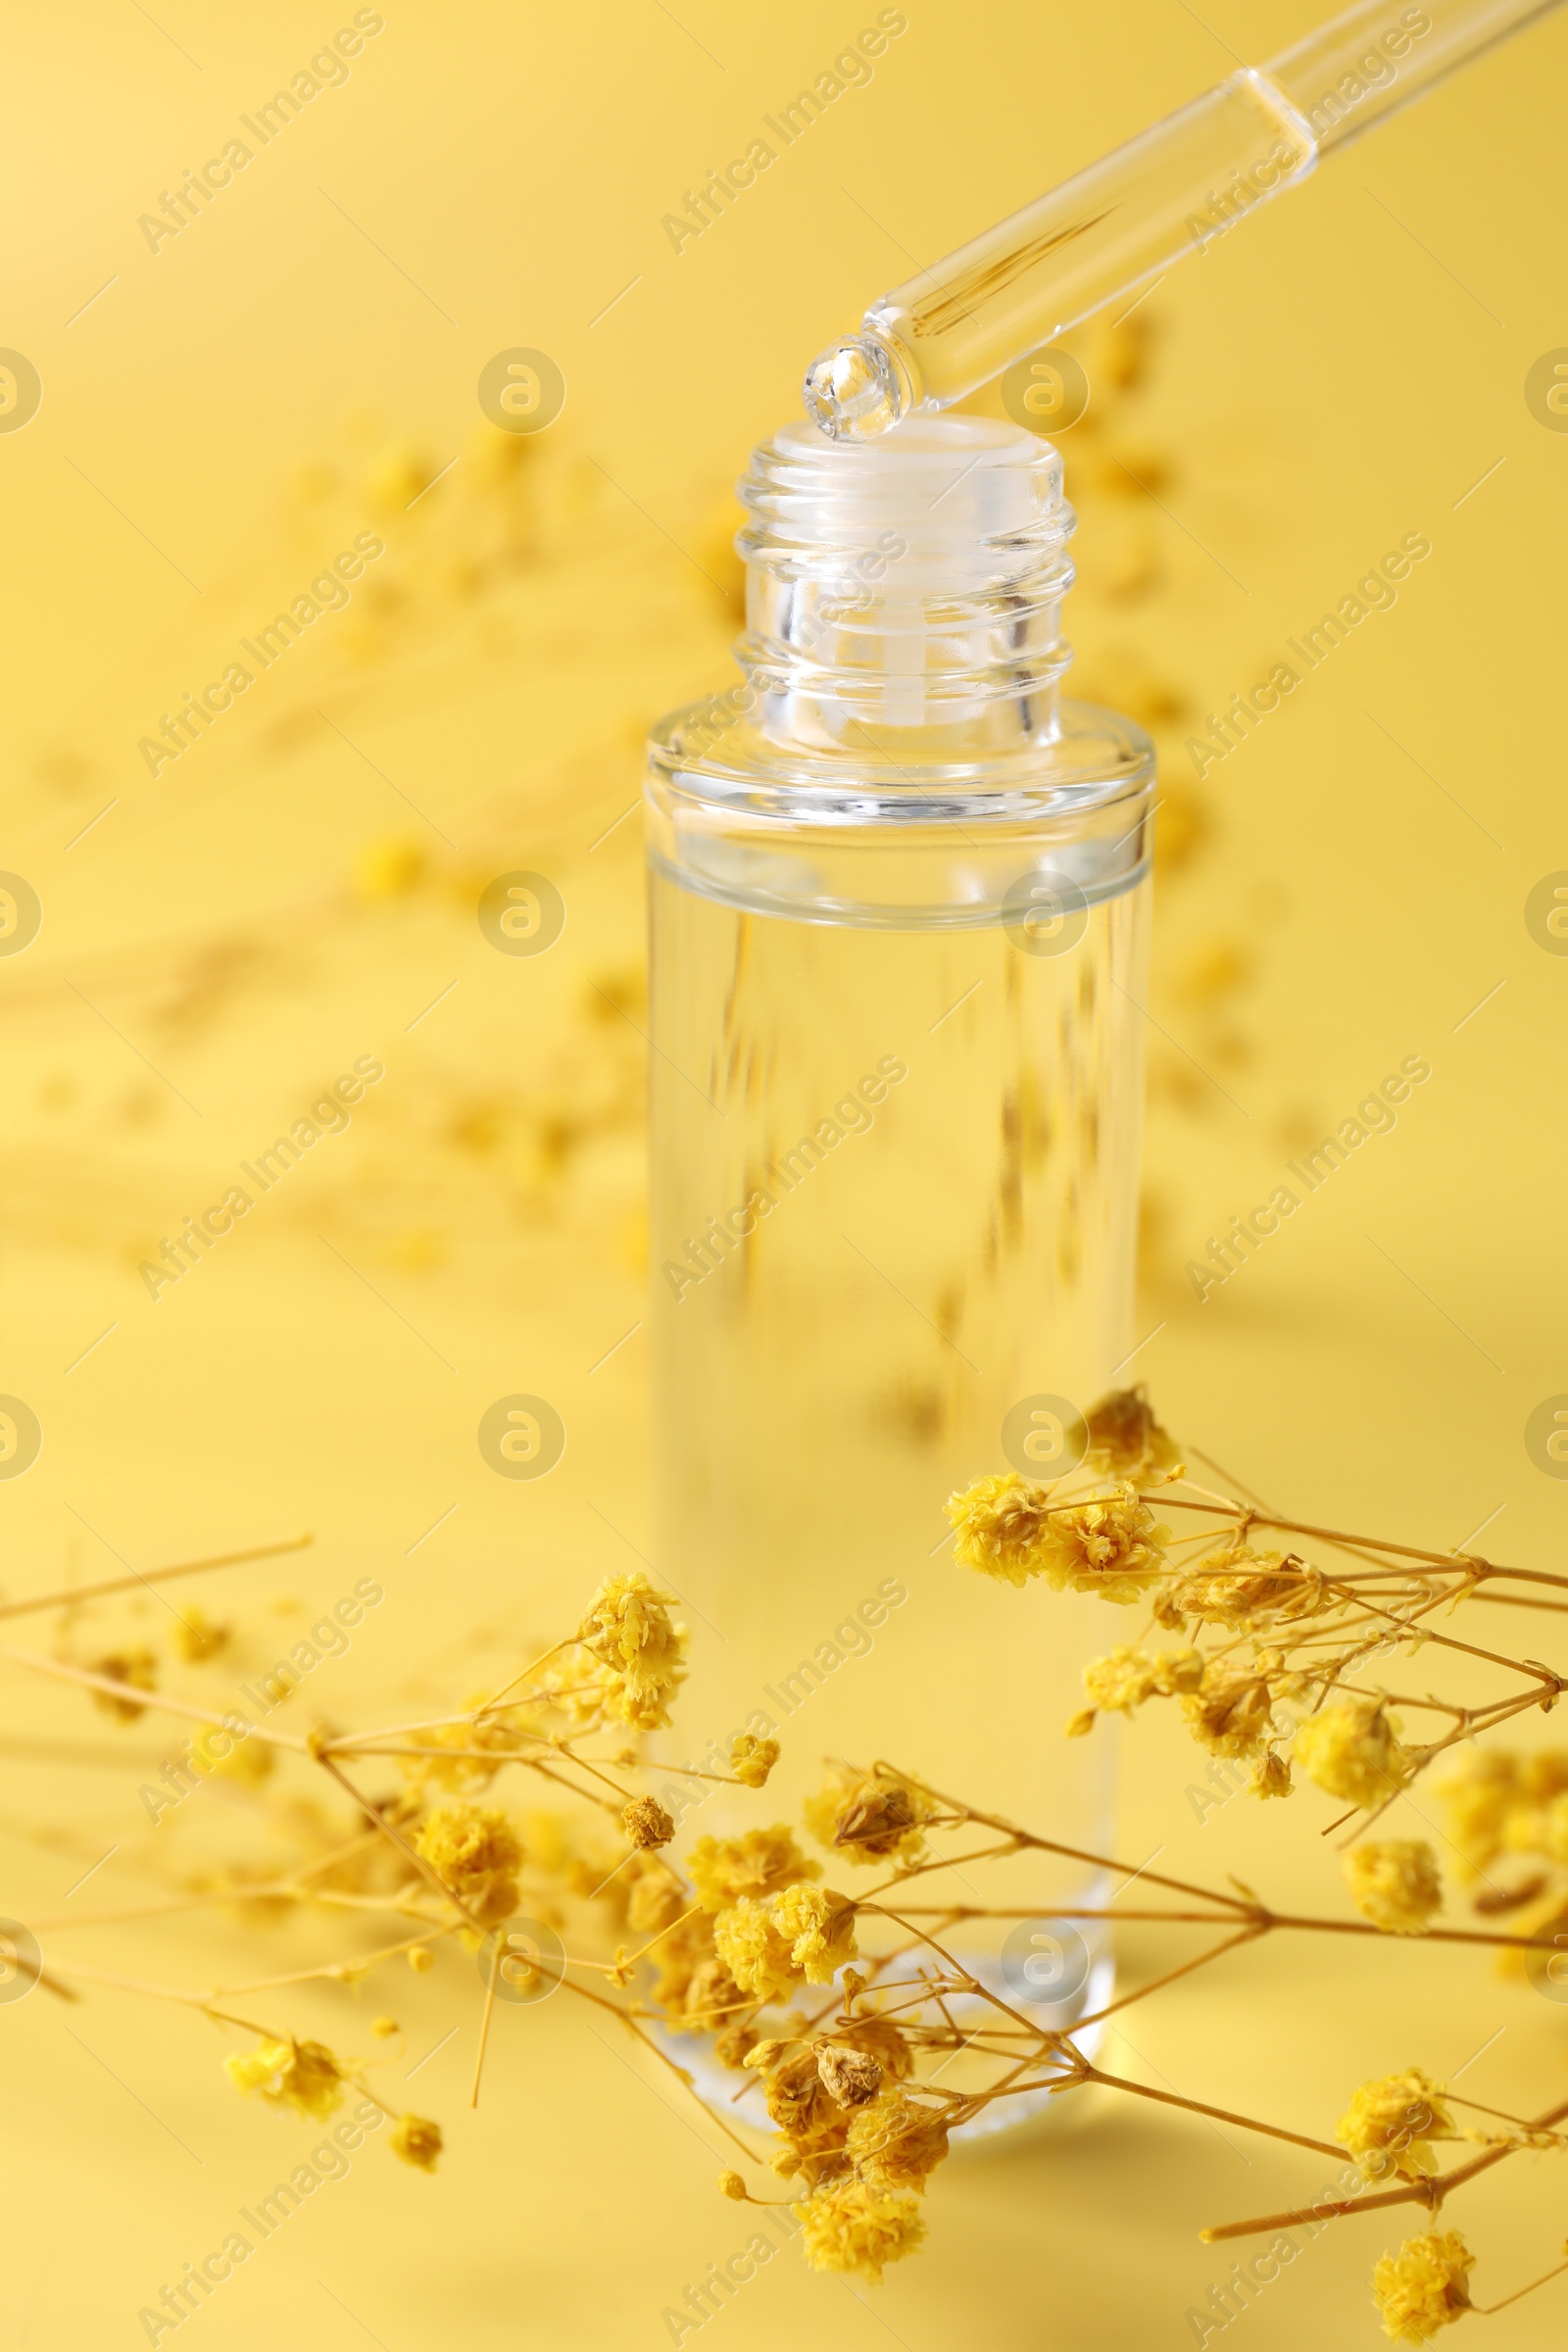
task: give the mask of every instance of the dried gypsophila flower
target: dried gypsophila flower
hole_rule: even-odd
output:
[[[1179,1449],[1157,1419],[1142,1383],[1131,1389],[1109,1392],[1091,1408],[1086,1418],[1089,1444],[1084,1462],[1089,1468],[1137,1481],[1152,1474],[1180,1474]]]
[[[245,2095],[257,2090],[269,2105],[287,2107],[320,2122],[336,2111],[343,2098],[343,2068],[328,2046],[314,2040],[263,2039],[252,2053],[227,2055],[222,2064],[230,2082]]]
[[[875,2100],[853,2117],[846,2146],[860,2172],[896,2186],[923,2189],[927,2177],[948,2154],[950,2128],[944,2112],[896,2087],[886,2084]]]
[[[645,1795],[631,1800],[622,1808],[620,1822],[633,1846],[641,1850],[654,1849],[669,1843],[675,1835],[675,1821],[658,1799]]]
[[[1416,1935],[1424,1933],[1443,1906],[1442,1881],[1434,1850],[1425,1840],[1394,1840],[1351,1846],[1343,1857],[1343,1870],[1349,1897],[1363,1917],[1390,1934]]]
[[[963,1563],[1017,1586],[1038,1575],[1055,1590],[1071,1589],[1126,1604],[1141,1598],[1164,1572],[1170,1531],[1157,1523],[1131,1485],[1061,1507],[1051,1502],[1053,1491],[1009,1474],[985,1479],[948,1500],[948,1516],[956,1533],[956,1553]]]
[[[1568,1749],[1543,1749],[1530,1754],[1489,1749],[1471,1751],[1437,1788],[1448,1816],[1448,1835],[1461,1852],[1469,1875],[1478,1875],[1501,1854],[1535,1855],[1560,1866],[1568,1862]]]
[[[1557,1794],[1543,1806],[1524,1802],[1510,1810],[1503,1824],[1502,1847],[1504,1851],[1513,1854],[1538,1855],[1559,1866],[1568,1863],[1568,1794]]]
[[[867,2052],[822,2040],[813,2044],[820,2079],[837,2104],[846,2108],[859,2108],[875,2097],[883,2082],[883,2067]]]
[[[388,2144],[393,2155],[414,2168],[433,2174],[443,2147],[443,2134],[437,2123],[411,2113],[405,2113],[399,2120]]]
[[[947,1504],[947,1515],[956,1532],[956,1554],[962,1563],[1019,1587],[1038,1571],[1037,1555],[1043,1537],[1054,1489],[1009,1472],[981,1479],[966,1490],[951,1494]]]
[[[749,2006],[748,1998],[722,1958],[714,1953],[692,1969],[676,2004],[691,2031],[726,2032],[737,2012]]]
[[[1223,1660],[1212,1660],[1204,1668],[1200,1689],[1183,1696],[1182,1709],[1195,1739],[1215,1756],[1243,1759],[1257,1758],[1265,1742],[1275,1736],[1272,1716],[1273,1693],[1267,1677]]]
[[[748,1788],[760,1788],[764,1786],[781,1753],[779,1741],[745,1733],[735,1734],[731,1747],[731,1768],[735,1778]]]
[[[1174,1581],[1161,1600],[1177,1617],[1193,1617],[1233,1630],[1252,1630],[1281,1619],[1295,1620],[1313,1614],[1322,1604],[1326,1585],[1321,1573],[1293,1554],[1255,1550],[1243,1543],[1204,1556]]]
[[[201,1663],[222,1650],[231,1636],[229,1626],[213,1622],[198,1605],[188,1604],[176,1617],[173,1639],[175,1649],[185,1663]]]
[[[1291,1766],[1288,1760],[1271,1748],[1253,1761],[1249,1783],[1249,1791],[1262,1799],[1290,1796],[1294,1792]]]
[[[757,2045],[759,2037],[754,2026],[742,2019],[728,2025],[715,2036],[712,2046],[713,2054],[718,2063],[733,2071],[744,2070],[751,2052]]]
[[[158,1661],[154,1652],[143,1645],[100,1657],[92,1662],[91,1671],[129,1690],[135,1688],[152,1693],[158,1687]],[[93,1703],[102,1710],[125,1722],[135,1721],[146,1711],[143,1705],[129,1697],[122,1697],[96,1689],[90,1693]]]
[[[849,2174],[849,2162],[844,2150],[845,2125],[841,2110],[840,2121],[833,2133],[811,2146],[786,2140],[768,2159],[769,2168],[782,2180],[803,2179],[808,2190],[813,2190],[827,2181],[846,2179]]]
[[[1084,1690],[1092,1705],[1085,1711],[1091,1723],[1097,1710],[1130,1713],[1152,1696],[1167,1697],[1196,1690],[1203,1683],[1204,1661],[1197,1650],[1152,1653],[1119,1645],[1104,1656],[1092,1660],[1083,1670]],[[1073,1723],[1088,1728],[1082,1717],[1074,1717]]]
[[[1381,2257],[1373,2274],[1373,2295],[1388,2337],[1393,2341],[1421,2345],[1472,2308],[1466,2278],[1475,2263],[1458,2231],[1430,2232],[1403,2241],[1396,2257]]]
[[[748,2071],[769,2072],[778,2066],[794,2043],[788,2037],[768,2037],[756,2041],[743,2063]]]
[[[790,1944],[793,1966],[803,1971],[808,1984],[830,1984],[841,1967],[858,1956],[855,1936],[855,1902],[828,1888],[798,1883],[786,1887],[773,1901],[773,1919],[778,1931]]]
[[[773,2158],[774,2169],[789,2174],[800,2169],[802,2157],[843,2148],[849,2118],[832,2096],[821,2077],[815,2055],[809,2047],[799,2047],[765,2072],[764,2096],[768,2114],[790,2144],[791,2160],[786,2167]]]
[[[595,1593],[575,1635],[593,1664],[583,1676],[580,1661],[570,1661],[551,1682],[551,1688],[580,1716],[589,1721],[597,1710],[643,1731],[668,1727],[668,1703],[685,1676],[684,1631],[669,1618],[672,1596],[660,1592],[640,1570],[607,1580]]]
[[[1444,2096],[1444,2086],[1433,2082],[1422,2070],[1413,2068],[1360,2084],[1336,2129],[1335,2136],[1354,2156],[1367,2180],[1383,2179],[1392,2173],[1413,2180],[1435,2173],[1437,2160],[1428,2142],[1433,2133],[1450,2133],[1454,2122]]]
[[[918,1830],[911,1793],[906,1788],[874,1786],[853,1798],[845,1810],[833,1823],[832,1838],[833,1846],[854,1849],[855,1858],[869,1862],[895,1855],[907,1860],[908,1833]]]
[[[717,1957],[741,1992],[761,2003],[787,1992],[793,1976],[790,1945],[777,1929],[768,1906],[745,1895],[715,1917],[713,1931]]]
[[[923,1826],[936,1809],[918,1787],[884,1768],[867,1774],[840,1762],[830,1767],[829,1781],[803,1806],[806,1823],[818,1841],[854,1862],[867,1865],[892,1859],[908,1866],[925,1859]]]
[[[839,2029],[836,2037],[840,2046],[852,2046],[877,2059],[886,2078],[896,2082],[909,2076],[913,2069],[914,2057],[907,2038],[894,2020],[877,2016],[858,2016]]]
[[[1447,1836],[1461,1855],[1468,1876],[1478,1876],[1502,1851],[1507,1824],[1523,1799],[1519,1769],[1521,1759],[1509,1750],[1474,1749],[1459,1759],[1456,1769],[1437,1783],[1437,1793],[1447,1815]]]
[[[461,1804],[437,1808],[427,1817],[415,1841],[416,1850],[466,1908],[484,1926],[497,1926],[514,1914],[517,1896],[516,1874],[522,1862],[522,1849],[505,1814],[496,1808]]]
[[[1384,1700],[1367,1696],[1325,1708],[1300,1726],[1295,1740],[1295,1757],[1311,1780],[1332,1796],[1366,1809],[1375,1809],[1404,1787],[1413,1773],[1415,1760],[1399,1741],[1397,1721],[1388,1715]]]
[[[803,1974],[808,1984],[830,1984],[841,1966],[856,1956],[853,1904],[841,1895],[800,1882],[788,1886],[764,1904],[746,1896],[716,1917],[713,1930],[716,1952],[742,1990],[764,2002],[788,1990],[795,1978]]]
[[[763,1897],[796,1881],[819,1878],[820,1866],[803,1854],[788,1824],[778,1823],[728,1838],[706,1836],[696,1841],[685,1862],[699,1903],[714,1914],[744,1897]]]
[[[818,2271],[858,2272],[873,2281],[880,2279],[885,2265],[913,2253],[924,2239],[926,2227],[917,2199],[906,2192],[889,2189],[870,2181],[851,2179],[831,2181],[791,2209],[803,2225],[805,2258]]]

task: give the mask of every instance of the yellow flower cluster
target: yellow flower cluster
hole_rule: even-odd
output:
[[[808,1984],[830,1984],[840,1967],[857,1956],[853,1904],[844,1895],[797,1882],[764,1903],[747,1895],[717,1915],[713,1931],[716,1955],[741,1990],[763,2002],[785,1993],[803,1974]]]
[[[696,1841],[685,1862],[698,1900],[708,1912],[716,1913],[746,1897],[764,1898],[796,1881],[820,1878],[820,1867],[802,1853],[788,1824],[775,1824],[724,1839],[708,1835]]]
[[[1331,1795],[1367,1810],[1379,1806],[1404,1787],[1413,1770],[1414,1760],[1398,1741],[1398,1723],[1388,1715],[1383,1701],[1367,1696],[1325,1708],[1302,1724],[1295,1742],[1295,1757],[1313,1782]]]
[[[485,1927],[498,1926],[514,1914],[517,1897],[516,1874],[522,1862],[522,1848],[504,1813],[495,1808],[465,1805],[436,1808],[426,1819],[416,1840],[416,1850],[469,1912]]]
[[[763,2061],[768,2112],[787,2139],[808,2144],[825,2132],[842,2137],[846,2124],[823,2081],[817,2060],[811,2049],[778,2040],[762,2045],[762,2051],[775,2053],[770,2062]],[[788,2168],[775,2160],[775,2169],[787,2172]]]
[[[788,2055],[788,2045],[774,2043],[771,2048],[787,2052],[763,2067],[766,2107],[781,2135],[781,2144],[769,2159],[772,2170],[784,2179],[803,2174],[812,2188],[824,2178],[840,2176],[846,2169],[845,2146],[851,2119],[849,2111],[836,2101],[823,2079],[817,2057],[809,2048],[796,2048]]]
[[[807,1826],[818,1842],[854,1863],[868,1865],[893,1862],[907,1866],[926,1859],[923,1826],[935,1811],[922,1789],[886,1767],[869,1773],[841,1762],[830,1765],[828,1780],[802,1807]]]
[[[731,1750],[731,1767],[735,1777],[745,1786],[756,1788],[763,1787],[780,1754],[780,1743],[770,1739],[759,1738],[747,1733],[734,1735]]]
[[[831,2096],[840,2107],[855,2108],[864,2106],[875,2097],[883,2082],[884,2071],[880,2061],[868,2051],[825,2041],[813,2044],[819,2078]]]
[[[803,2224],[805,2259],[817,2271],[860,2273],[872,2281],[879,2280],[886,2264],[915,2252],[925,2237],[926,2226],[917,2198],[906,2192],[885,2188],[872,2181],[851,2178],[828,2182],[791,2209]]]
[[[1528,1754],[1491,1748],[1470,1750],[1456,1771],[1439,1785],[1438,1793],[1445,1803],[1449,1837],[1459,1850],[1470,1873],[1479,1874],[1503,1853],[1537,1856],[1559,1865],[1568,1864],[1568,1749],[1546,1749]]]
[[[229,1640],[229,1627],[210,1621],[199,1605],[188,1604],[177,1614],[173,1636],[175,1649],[185,1663],[200,1663],[221,1651]]]
[[[716,1956],[741,1993],[760,2001],[768,2001],[786,1992],[792,1980],[791,1947],[776,1927],[768,1906],[751,1897],[743,1897],[737,1903],[719,1913],[712,1927]]]
[[[1086,1462],[1089,1468],[1139,1483],[1180,1473],[1178,1446],[1158,1421],[1142,1383],[1134,1389],[1110,1392],[1092,1408],[1087,1417],[1089,1444]]]
[[[1336,2128],[1336,2137],[1355,2157],[1366,2179],[1375,2180],[1394,2174],[1415,2180],[1436,2172],[1437,2158],[1429,2142],[1432,2134],[1453,2132],[1453,2117],[1444,2098],[1443,2087],[1416,2068],[1361,2084]]]
[[[919,2188],[948,2149],[945,2111],[907,2097],[898,2086],[911,2071],[914,2055],[895,2022],[880,2018],[854,2021],[807,2046],[777,2038],[760,2043],[746,2056],[745,2065],[764,2076],[767,2111],[779,2129],[782,2143],[769,2162],[784,2179],[803,2174],[812,2188],[849,2174],[890,2188]]]
[[[1386,1932],[1403,1935],[1422,1935],[1443,1907],[1442,1883],[1436,1856],[1426,1840],[1389,1840],[1350,1847],[1344,1856],[1344,1874],[1350,1899],[1362,1916]]]
[[[896,2087],[887,2087],[875,2102],[852,2118],[846,2148],[859,2171],[888,2185],[922,2189],[929,2175],[948,2153],[949,2127],[942,2109],[924,2103]]]
[[[946,1514],[956,1533],[956,1555],[962,1563],[1020,1588],[1039,1571],[1039,1552],[1047,1526],[1053,1489],[1010,1472],[984,1477],[962,1493],[950,1494]]]
[[[98,1657],[92,1663],[91,1671],[116,1684],[152,1692],[158,1689],[158,1663],[155,1653],[144,1645]],[[120,1697],[106,1690],[94,1690],[91,1694],[94,1705],[125,1722],[137,1720],[146,1710],[140,1703],[128,1697]]]
[[[1430,2232],[1404,2241],[1397,2256],[1380,2258],[1374,2273],[1373,2291],[1386,2334],[1391,2341],[1421,2345],[1472,2308],[1466,2278],[1475,2261],[1458,2232]]]
[[[985,1478],[949,1499],[946,1512],[956,1534],[956,1556],[968,1565],[1016,1587],[1039,1575],[1054,1590],[1072,1589],[1125,1604],[1138,1600],[1162,1575],[1170,1530],[1157,1524],[1132,1485],[1067,1505],[1052,1504],[1053,1490],[1009,1473]]]
[[[1093,1704],[1068,1720],[1067,1736],[1080,1736],[1092,1730],[1098,1711],[1131,1712],[1151,1697],[1179,1696],[1192,1736],[1214,1755],[1252,1762],[1251,1790],[1263,1798],[1292,1793],[1290,1766],[1270,1745],[1277,1735],[1271,1718],[1275,1692],[1271,1680],[1284,1664],[1279,1652],[1261,1651],[1250,1667],[1225,1658],[1205,1660],[1197,1649],[1152,1654],[1120,1646],[1084,1669],[1085,1689]]]
[[[899,2025],[890,2018],[873,2016],[855,2019],[838,2030],[834,2039],[839,2046],[853,2048],[875,2058],[888,2082],[898,2082],[911,2073],[913,2057],[906,2039]],[[845,1984],[848,1988],[853,1978],[858,1978],[858,1972],[852,1970],[846,1974]]]
[[[1152,1654],[1120,1645],[1105,1655],[1090,1662],[1082,1676],[1091,1708],[1073,1718],[1069,1730],[1088,1731],[1097,1711],[1130,1712],[1152,1696],[1166,1697],[1198,1690],[1203,1679],[1204,1661],[1195,1649]]]
[[[1267,1669],[1272,1661],[1265,1656],[1251,1670],[1225,1659],[1210,1660],[1204,1666],[1200,1689],[1182,1697],[1183,1712],[1196,1739],[1215,1756],[1255,1760],[1267,1740],[1274,1736],[1272,1718],[1273,1696]]]
[[[646,1795],[632,1799],[623,1807],[620,1818],[622,1827],[634,1847],[643,1850],[657,1848],[669,1843],[675,1834],[675,1823],[668,1811],[654,1797]]]
[[[1162,1622],[1176,1624],[1192,1616],[1236,1631],[1256,1630],[1278,1619],[1310,1615],[1321,1602],[1324,1587],[1322,1575],[1292,1554],[1258,1550],[1240,1543],[1206,1555],[1173,1582],[1157,1612]]]
[[[264,2039],[247,2055],[231,2054],[222,2061],[230,2082],[245,2095],[257,2090],[270,2105],[291,2108],[319,2122],[334,2113],[343,2100],[343,2071],[330,2049],[317,2041]]]
[[[406,2112],[400,2119],[388,2143],[392,2153],[402,2161],[416,2168],[433,2173],[443,2146],[443,2137],[439,2124]]]
[[[606,1581],[596,1592],[575,1636],[594,1663],[587,1679],[580,1680],[569,1670],[559,1679],[560,1693],[582,1719],[591,1721],[596,1710],[642,1731],[668,1727],[668,1703],[685,1676],[684,1632],[669,1619],[671,1596],[659,1592],[640,1570]]]
[[[792,1963],[811,1984],[830,1984],[839,1969],[858,1956],[855,1935],[855,1906],[851,1899],[830,1889],[798,1883],[789,1886],[773,1900],[773,1926],[789,1945]]]

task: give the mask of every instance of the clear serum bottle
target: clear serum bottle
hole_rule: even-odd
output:
[[[1147,737],[1126,718],[1062,697],[1061,603],[1073,579],[1059,455],[1029,432],[982,418],[923,416],[863,445],[789,424],[756,452],[742,487],[748,608],[737,689],[672,714],[652,735],[648,785],[654,1045],[651,1248],[658,1572],[684,1600],[693,1655],[680,1758],[747,1730],[781,1740],[784,1756],[763,1799],[705,1784],[690,1835],[798,1816],[827,1758],[891,1762],[1070,1845],[1106,1850],[1107,1742],[1063,1740],[1085,1662],[1126,1634],[1101,1601],[996,1585],[954,1560],[943,1507],[950,1493],[1001,1468],[1053,1476],[1063,1421],[1103,1393],[1131,1346],[1153,759]],[[945,1877],[933,1898],[1052,1907],[1084,1899],[1084,1868],[1029,1855],[969,1899]],[[965,1957],[1000,1969],[1002,1930],[968,1936]],[[1051,1998],[1050,1968],[1008,1979]],[[1062,1980],[1063,2023],[1090,1993]],[[828,1859],[827,1883],[858,1883]]]

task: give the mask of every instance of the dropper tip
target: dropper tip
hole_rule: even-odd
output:
[[[803,392],[806,408],[814,424],[831,440],[869,441],[892,429],[911,404],[891,356],[881,342],[864,333],[839,338],[813,361],[805,374]]]

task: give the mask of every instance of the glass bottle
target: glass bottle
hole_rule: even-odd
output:
[[[892,1764],[1069,1845],[1104,1852],[1110,1790],[1107,1740],[1063,1740],[1085,1662],[1119,1638],[1104,1603],[996,1584],[954,1560],[944,1508],[949,1493],[1008,1464],[1037,1477],[1064,1468],[1062,1431],[1107,1387],[1130,1347],[1153,755],[1126,718],[1061,698],[1060,603],[1073,578],[1058,453],[1024,430],[975,417],[923,417],[862,446],[789,424],[757,451],[742,485],[748,623],[737,650],[743,685],[665,719],[651,737],[649,781],[653,1067],[651,1238],[658,1573],[685,1604],[693,1666],[670,1757],[722,1770],[734,1732],[777,1737],[785,1751],[764,1797],[690,1782],[682,1828],[691,1835],[796,1819],[827,1757]],[[1052,1908],[1086,1899],[1083,1866],[1029,1854],[959,1887],[952,1874],[919,1883],[922,1899]],[[1106,1979],[1086,1925],[1084,1966],[1054,1977],[1050,1938],[1012,1930],[1010,1985],[1067,2024]],[[950,1939],[973,1966],[998,1967],[1003,1930],[970,1926]],[[829,1860],[825,1881],[862,1892],[866,1876]]]

